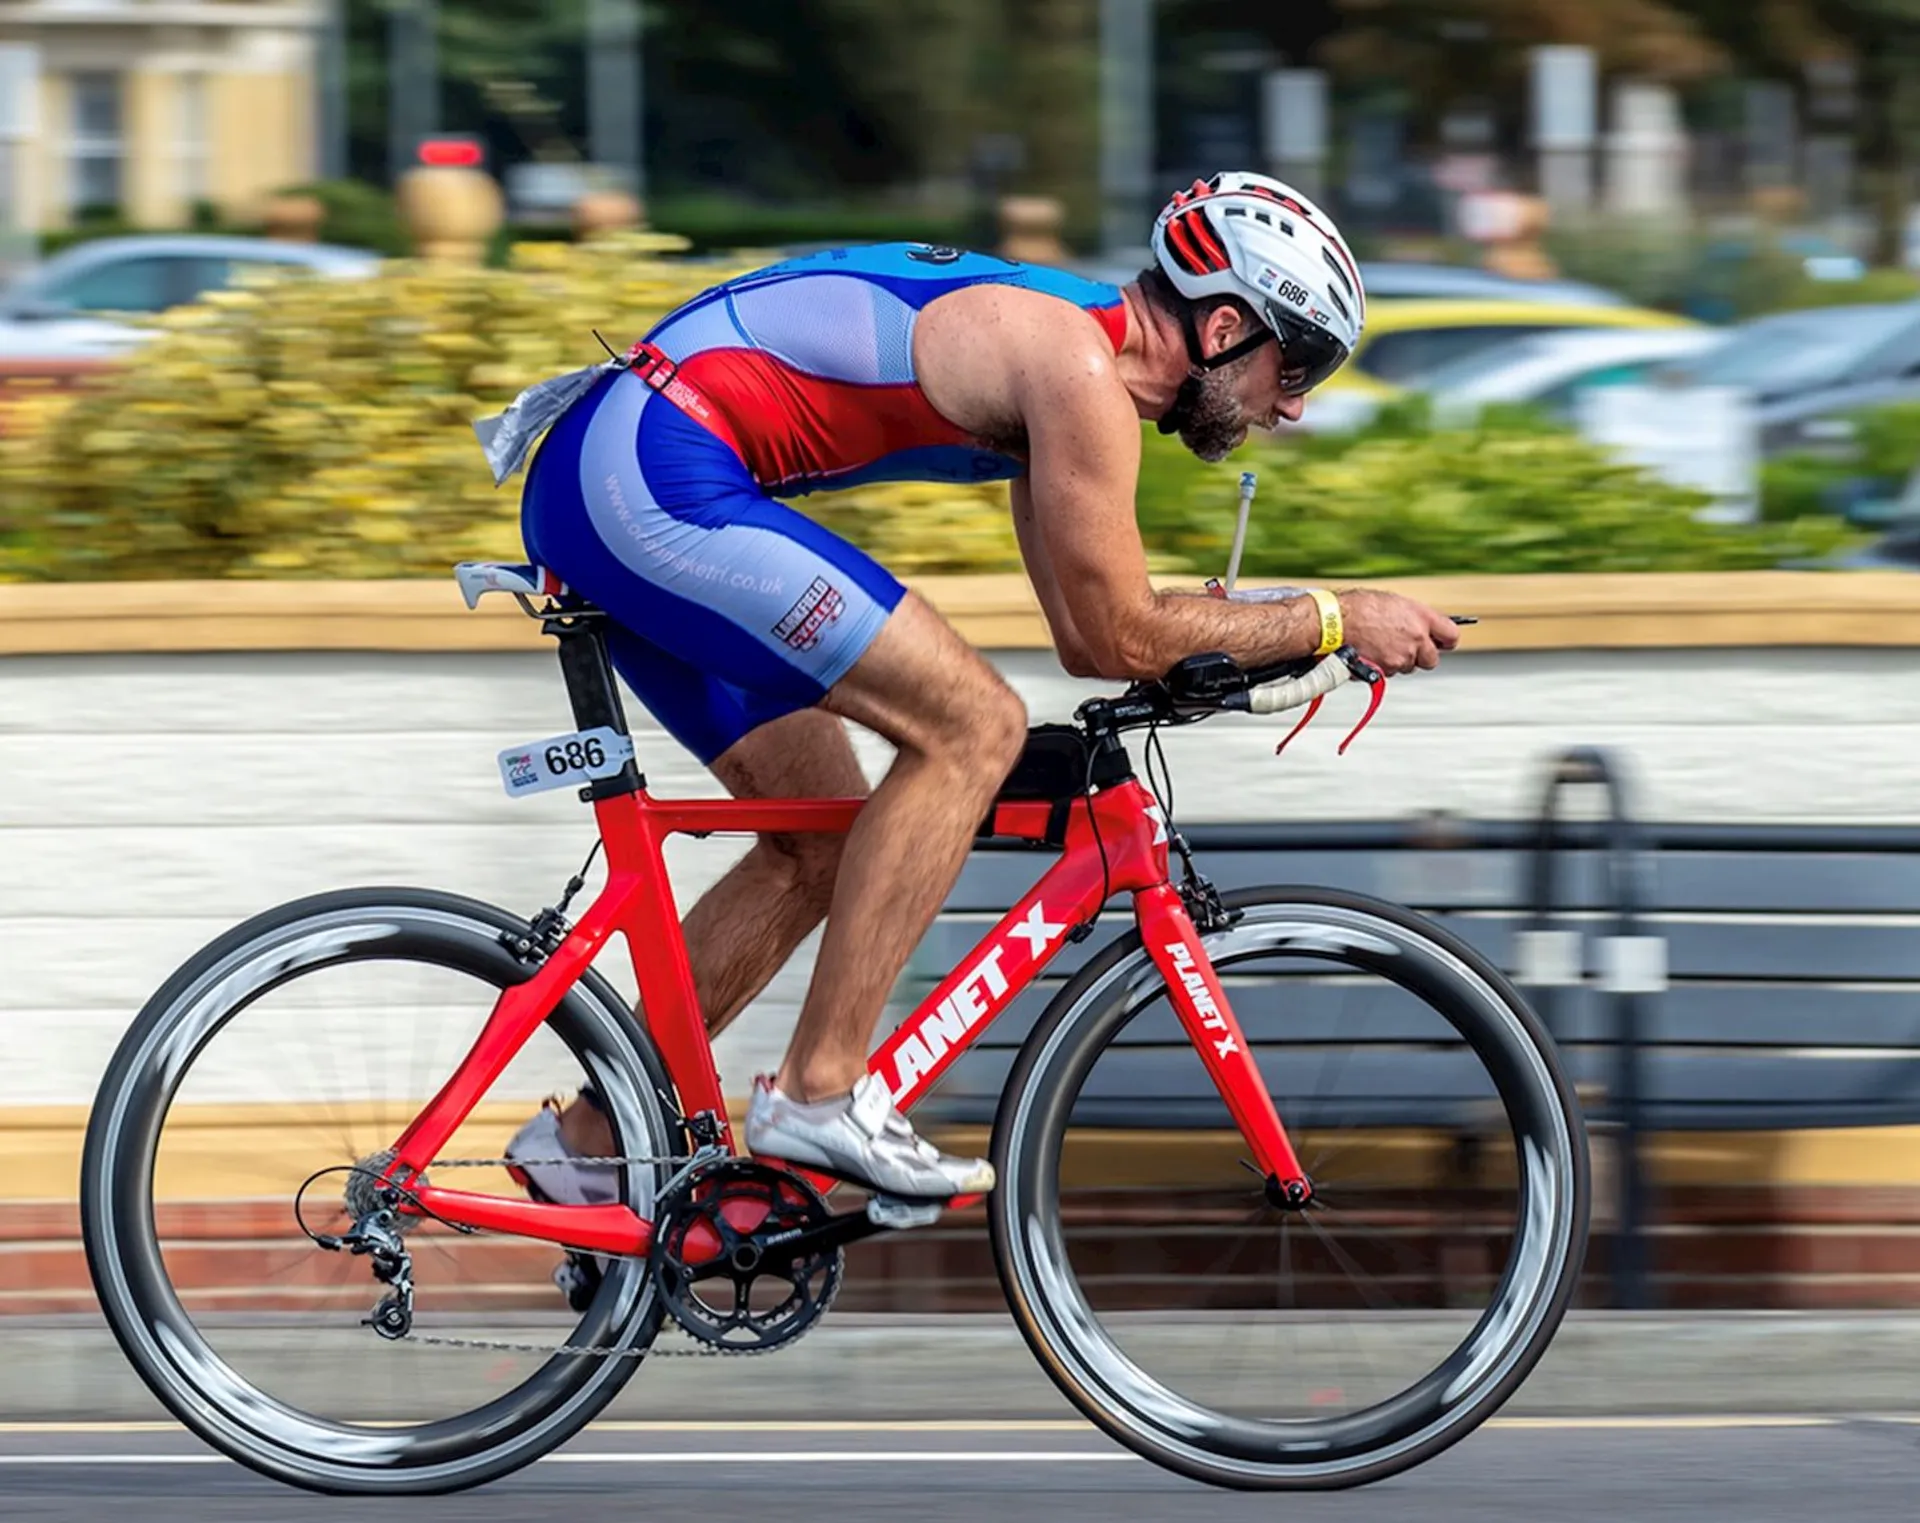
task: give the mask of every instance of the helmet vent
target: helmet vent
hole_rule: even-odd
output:
[[[1357,297],[1351,282],[1332,252],[1323,246],[1321,250],[1323,259],[1341,286],[1350,297]]]

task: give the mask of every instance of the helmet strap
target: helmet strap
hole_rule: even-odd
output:
[[[1211,358],[1204,357],[1191,303],[1181,311],[1181,324],[1190,361],[1190,368],[1171,405],[1157,422],[1158,431],[1164,435],[1177,433],[1185,427],[1198,403],[1206,375],[1254,351],[1278,335],[1264,324],[1259,324],[1254,333]]]

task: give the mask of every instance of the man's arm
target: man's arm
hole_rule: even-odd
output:
[[[1029,479],[1017,476],[1010,484],[1011,504],[1016,533],[1024,562],[1037,595],[1056,650],[1067,673],[1080,678],[1101,675],[1078,632],[1051,562],[1044,536],[1039,532]]]
[[[1057,636],[1070,627],[1076,654],[1086,659],[1090,674],[1113,678],[1159,677],[1185,656],[1218,649],[1247,665],[1262,665],[1309,655],[1319,645],[1320,621],[1311,599],[1252,605],[1152,590],[1133,505],[1140,460],[1140,426],[1109,358],[1090,345],[1062,345],[1055,339],[1023,347],[1016,398],[1027,428],[1032,465],[1025,495],[1032,535],[1040,553],[1027,556],[1030,569],[1044,563],[1052,595],[1036,573],[1036,587]]]
[[[1120,679],[1159,677],[1185,656],[1217,649],[1252,667],[1310,655],[1320,644],[1320,616],[1311,598],[1253,605],[1153,590],[1135,515],[1141,443],[1139,416],[1117,372],[1110,342],[1085,311],[1041,293],[988,285],[953,293],[930,304],[916,327],[913,352],[923,390],[942,416],[990,438],[1012,426],[1025,433],[1031,465],[1026,483],[1015,487],[1016,525],[1023,551],[1064,663],[1076,674]],[[1348,642],[1391,674],[1433,664],[1458,638],[1451,624],[1429,608],[1389,593],[1361,590],[1340,595]]]

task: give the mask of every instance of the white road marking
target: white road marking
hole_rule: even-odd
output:
[[[1128,1462],[1145,1463],[1130,1453],[1086,1450],[853,1450],[727,1451],[692,1453],[598,1452],[565,1452],[544,1457],[535,1464],[634,1465],[758,1465],[900,1463],[1010,1463],[1059,1464]],[[195,1454],[114,1454],[0,1455],[0,1466],[24,1467],[61,1466],[225,1465],[235,1463],[216,1453]]]

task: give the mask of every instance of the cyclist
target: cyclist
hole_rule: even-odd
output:
[[[684,918],[695,983],[710,1030],[719,1032],[756,996],[823,916],[826,925],[797,1027],[778,1073],[755,1081],[743,1130],[749,1150],[900,1197],[945,1198],[993,1187],[989,1163],[944,1155],[916,1135],[866,1060],[888,992],[958,876],[977,827],[1022,749],[1028,716],[1008,683],[929,606],[865,554],[775,499],[880,480],[1008,481],[1019,545],[1061,661],[1069,674],[1115,679],[1158,677],[1184,656],[1221,650],[1251,666],[1309,655],[1345,640],[1391,675],[1434,666],[1458,635],[1443,615],[1401,596],[1361,589],[1258,604],[1152,590],[1134,510],[1143,419],[1216,462],[1258,428],[1299,420],[1306,395],[1345,361],[1366,319],[1358,265],[1330,219],[1297,191],[1264,176],[1227,172],[1172,196],[1152,228],[1153,266],[1122,288],[979,254],[917,244],[835,249],[783,262],[712,289],[661,320],[629,356],[523,393],[487,444],[499,480],[546,430],[523,492],[527,552],[611,615],[617,670],[654,716],[738,797],[867,795],[842,719],[879,732],[897,753],[848,835],[764,835]],[[610,1136],[588,1090],[567,1108],[543,1107],[509,1148],[531,1193],[567,1203],[613,1198],[613,1170],[573,1161],[610,1152]]]

